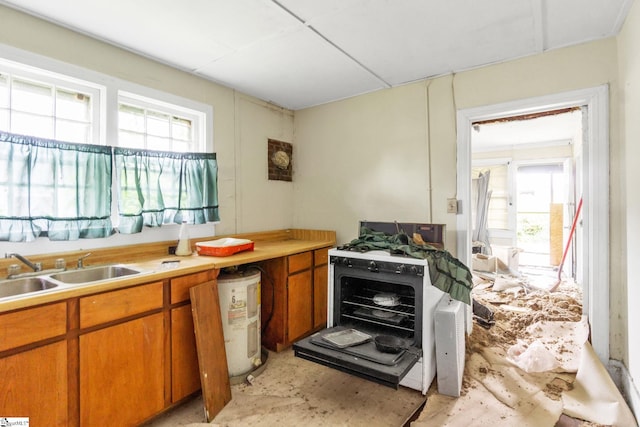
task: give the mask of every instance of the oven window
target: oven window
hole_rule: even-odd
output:
[[[338,324],[355,328],[375,335],[382,334],[389,334],[406,338],[415,345],[416,329],[416,299],[414,287],[395,283],[390,283],[355,277],[341,277],[340,282],[340,290],[341,300],[335,307],[340,320]]]

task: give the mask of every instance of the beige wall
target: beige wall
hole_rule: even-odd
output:
[[[446,198],[455,196],[456,189],[455,172],[455,116],[451,96],[451,77],[447,76],[433,81],[425,81],[381,91],[309,109],[295,112],[295,139],[300,152],[296,167],[294,223],[296,227],[318,226],[337,230],[338,242],[342,243],[357,237],[358,220],[441,223],[446,224],[448,230],[447,241],[455,246],[455,215],[446,214]],[[436,120],[440,126],[432,125]]]
[[[292,142],[293,122],[292,112],[278,108],[225,87],[172,68],[5,7],[0,5],[0,43],[26,51],[41,55],[131,82],[211,105],[214,113],[213,122],[214,150],[217,154],[219,166],[219,182],[221,222],[215,229],[218,234],[267,230],[291,227],[293,185],[267,181],[267,138],[273,138]],[[110,244],[109,238],[99,244]]]
[[[295,112],[295,139],[300,155],[298,159],[294,201],[294,226],[331,228],[337,231],[338,242],[345,242],[356,237],[358,219],[447,223],[447,246],[455,254],[455,215],[446,213],[446,198],[456,197],[456,110],[512,101],[609,84],[611,104],[610,110],[612,125],[610,133],[611,199],[611,358],[625,359],[627,348],[626,295],[621,258],[622,251],[621,238],[625,233],[624,225],[616,217],[622,206],[621,188],[619,176],[621,158],[618,126],[618,79],[616,39],[611,38],[491,66],[398,87]]]
[[[629,331],[628,347],[624,361],[637,388],[640,383],[640,342],[637,338],[637,326],[640,322],[640,311],[637,304],[640,299],[640,288],[638,284],[640,276],[640,198],[638,187],[640,180],[640,169],[637,164],[640,157],[640,80],[640,4],[634,2],[618,40],[620,78],[619,89],[624,95],[618,100],[622,113],[620,122],[621,136],[621,155],[624,160],[614,175],[620,188],[625,202],[619,211],[612,214],[612,219],[621,223],[623,230],[621,242],[622,251],[619,283],[625,306],[619,312],[612,311],[612,318],[622,317],[623,330]]]

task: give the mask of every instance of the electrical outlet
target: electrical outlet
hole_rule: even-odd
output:
[[[447,198],[447,213],[451,213],[456,214],[458,213],[458,203],[457,199],[453,198],[449,198],[448,200]]]

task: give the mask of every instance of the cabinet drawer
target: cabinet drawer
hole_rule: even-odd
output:
[[[317,266],[327,264],[328,260],[328,248],[321,248],[323,249],[318,249],[314,251],[314,266]]]
[[[0,315],[0,324],[3,326],[0,329],[0,351],[32,343],[41,340],[65,334],[66,332],[67,310],[65,302],[32,308],[6,314]]]
[[[171,304],[173,304],[190,299],[189,288],[215,279],[217,276],[217,270],[208,270],[202,272],[188,275],[172,279],[171,282]]]
[[[163,304],[163,282],[155,282],[150,284],[138,286],[91,296],[80,298],[80,327],[84,328],[96,325],[102,323],[130,316],[154,309],[161,308]]]
[[[312,257],[313,255],[311,251],[307,252],[301,253],[300,254],[292,255],[288,257],[288,273],[291,274],[295,272],[311,268],[312,264]]]

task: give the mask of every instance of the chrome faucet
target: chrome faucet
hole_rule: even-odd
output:
[[[16,253],[13,253],[9,254],[5,254],[5,258],[9,258],[13,257],[16,258],[32,269],[34,272],[38,272],[42,270],[42,264],[41,262],[37,262],[33,263],[21,255]]]
[[[77,268],[84,268],[84,266],[83,262],[85,258],[91,255],[91,253],[88,253],[84,255],[79,257],[77,261]]]

